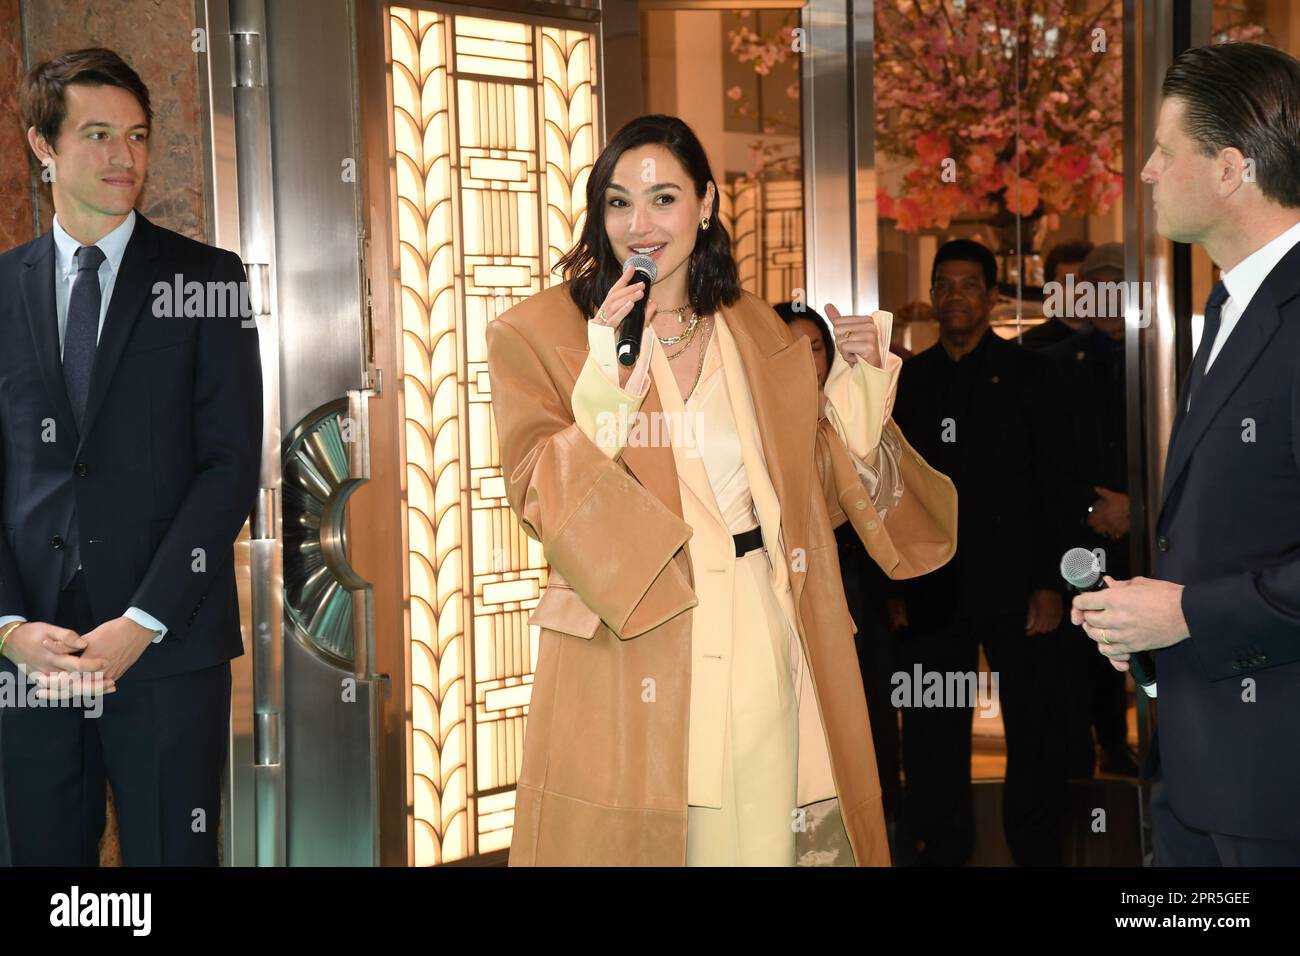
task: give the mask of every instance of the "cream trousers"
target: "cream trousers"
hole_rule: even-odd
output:
[[[770,585],[768,558],[760,548],[737,560],[734,593],[734,634],[728,715],[724,740],[721,808],[688,806],[687,866],[791,866],[795,865],[798,756],[798,711],[791,671],[789,627]]]

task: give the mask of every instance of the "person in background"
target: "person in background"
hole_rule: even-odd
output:
[[[792,330],[797,335],[801,335],[809,339],[816,371],[819,393],[819,417],[824,417],[826,396],[823,391],[834,353],[834,340],[828,324],[820,313],[801,304],[796,310],[794,302],[782,302],[773,306],[774,310]]]
[[[1107,574],[1126,579],[1130,574],[1130,510],[1127,466],[1125,384],[1125,325],[1121,303],[1098,294],[1096,315],[1073,335],[1042,352],[1054,366],[1063,397],[1063,426],[1072,460],[1062,476],[1067,490],[1064,516],[1073,537],[1067,544],[1103,552]],[[1061,634],[1071,661],[1072,776],[1091,777],[1097,760],[1103,773],[1137,776],[1138,762],[1127,742],[1127,678],[1095,651],[1095,643],[1078,627],[1066,621]],[[1079,278],[1082,283],[1115,283],[1123,281],[1123,246],[1118,242],[1096,246],[1083,263]],[[1100,754],[1093,749],[1093,731]]]
[[[940,341],[902,365],[894,414],[918,451],[953,479],[959,495],[958,544],[953,560],[934,572],[896,585],[903,602],[891,616],[903,629],[898,641],[899,669],[903,675],[938,673],[948,688],[961,676],[976,674],[981,644],[998,682],[999,709],[1005,728],[1007,763],[1003,813],[1007,842],[1018,865],[1060,865],[1064,858],[1064,822],[1067,798],[1063,737],[1065,724],[1058,686],[1064,667],[1059,641],[1050,640],[1062,618],[1060,504],[1054,499],[1061,462],[1048,363],[1043,357],[999,337],[990,327],[990,311],[997,300],[996,261],[988,248],[969,240],[954,240],[939,248],[932,269],[932,295],[940,326]],[[904,814],[907,824],[924,845],[917,862],[922,865],[963,865],[974,850],[971,742],[974,701],[949,696],[937,705],[903,707]]]
[[[1065,283],[1068,275],[1078,276],[1083,262],[1093,249],[1092,243],[1086,240],[1075,240],[1056,244],[1049,253],[1044,268],[1045,282]],[[1021,345],[1034,350],[1040,350],[1060,342],[1076,333],[1084,325],[1084,320],[1071,317],[1055,315],[1021,335]]]
[[[888,579],[863,546],[845,516],[834,529],[837,542],[842,583],[851,615],[857,628],[855,639],[867,704],[882,793],[882,802],[891,848],[895,845],[897,812],[901,794],[898,713],[890,703],[891,677],[896,668],[894,647],[895,639],[888,623],[886,605]],[[825,417],[825,386],[834,352],[834,343],[829,324],[817,311],[805,308],[796,311],[792,302],[774,305],[775,311],[795,333],[809,338],[818,378],[820,417]]]

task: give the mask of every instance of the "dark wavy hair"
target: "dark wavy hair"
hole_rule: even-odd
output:
[[[697,229],[695,246],[686,265],[689,303],[700,315],[709,315],[720,306],[733,304],[742,294],[729,236],[718,216],[719,194],[705,151],[696,135],[684,121],[674,116],[655,114],[638,117],[625,125],[604,148],[594,164],[586,187],[587,213],[583,231],[574,247],[556,264],[569,284],[570,296],[587,318],[593,316],[622,272],[622,264],[615,257],[605,229],[605,195],[617,163],[624,151],[646,145],[662,145],[680,162],[694,183],[696,199],[703,199],[709,181],[715,182],[715,197],[709,215],[710,227],[706,230]]]

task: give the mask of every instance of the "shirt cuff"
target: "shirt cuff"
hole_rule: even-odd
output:
[[[867,464],[872,464],[886,422],[892,411],[902,359],[888,350],[893,313],[878,311],[873,313],[879,336],[878,344],[884,368],[877,368],[861,358],[851,368],[837,347],[824,389],[827,400],[827,416],[853,456]]]
[[[611,459],[616,459],[624,448],[636,414],[649,390],[648,368],[652,343],[652,329],[647,326],[643,331],[641,351],[625,389],[619,387],[614,328],[588,321],[589,354],[576,382],[571,398],[575,421],[583,433],[590,439]]]
[[[25,617],[17,615],[6,616],[0,617],[0,630],[1,630],[8,625],[16,621],[26,622],[28,620]]]
[[[123,616],[148,629],[159,633],[150,643],[156,644],[160,642],[168,631],[167,627],[150,615],[136,607],[132,607],[127,609]]]

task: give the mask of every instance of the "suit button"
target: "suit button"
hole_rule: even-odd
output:
[[[857,510],[865,510],[867,506],[865,500],[860,499],[856,501],[855,506]]]
[[[64,541],[60,535],[54,535],[50,540],[51,547],[56,550],[62,550],[64,546]]]
[[[87,477],[89,472],[88,467],[85,463],[77,463],[75,467],[75,474],[79,477]]]
[[[867,522],[866,527],[868,531],[873,531],[878,527],[878,522],[873,519]]]
[[[1157,538],[1157,546],[1160,551],[1167,552],[1170,550],[1170,542],[1167,536],[1162,535]]]

